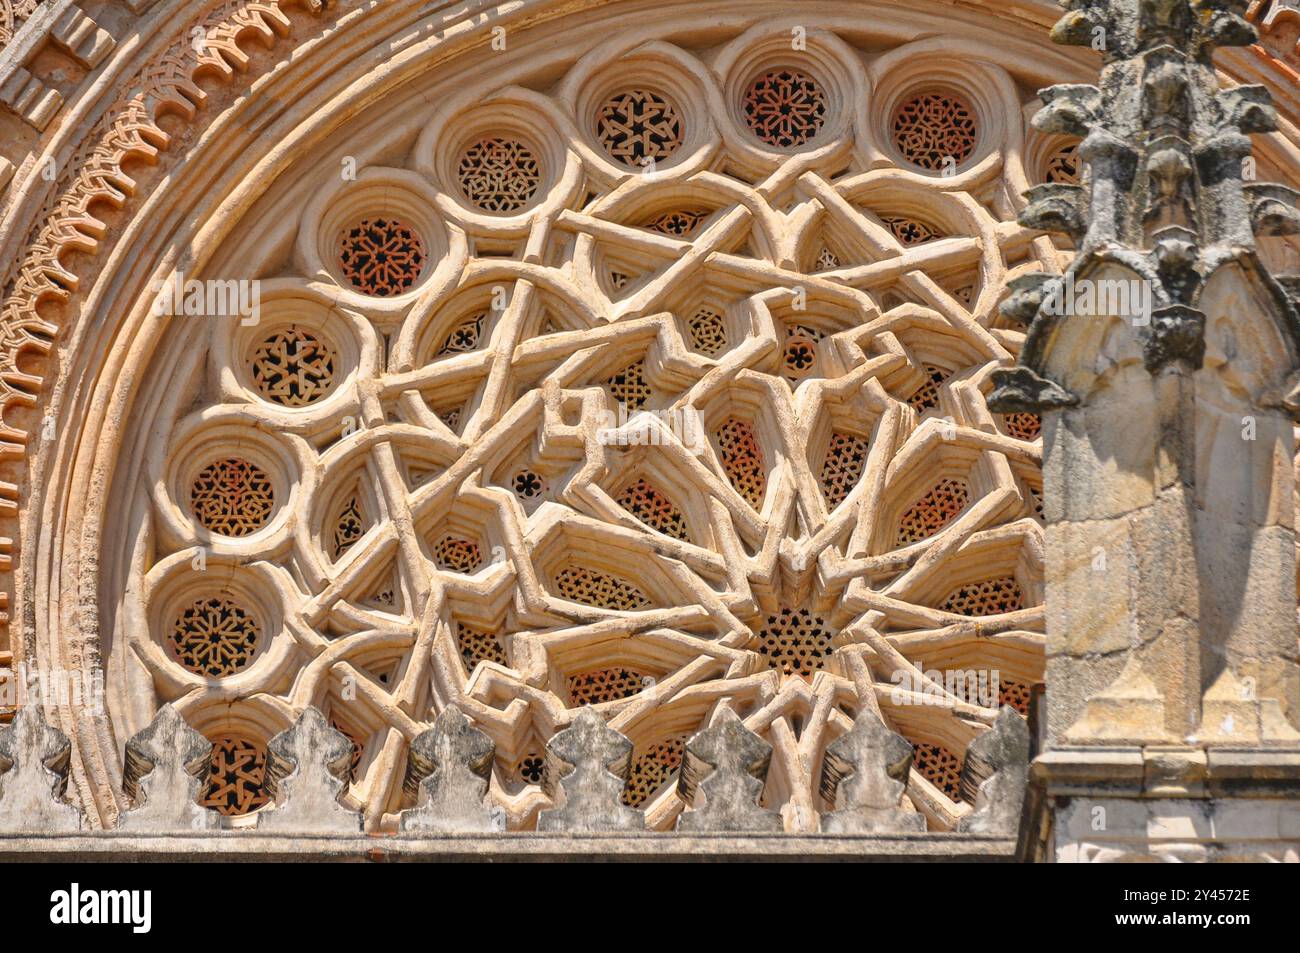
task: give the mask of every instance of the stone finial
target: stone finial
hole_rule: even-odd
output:
[[[117,829],[123,830],[157,832],[213,830],[220,826],[219,814],[197,805],[210,764],[212,744],[188,725],[171,704],[165,704],[159,710],[151,723],[125,743],[123,789],[133,805],[118,818]]]
[[[575,717],[570,727],[556,734],[547,744],[547,787],[553,791],[556,787],[564,793],[562,806],[540,812],[537,829],[546,832],[640,831],[644,829],[644,813],[625,806],[619,801],[630,771],[633,745],[625,736],[607,726],[600,713],[585,707]]]
[[[488,735],[473,727],[458,707],[450,706],[437,715],[433,728],[422,733],[411,743],[405,788],[417,797],[417,807],[400,812],[400,828],[402,832],[464,833],[498,831],[504,829],[502,812],[490,810],[485,804],[495,747]]]
[[[39,706],[31,705],[19,709],[12,724],[0,732],[0,833],[60,833],[78,831],[82,825],[82,813],[64,800],[72,746],[66,735],[47,724]]]
[[[724,707],[712,725],[694,735],[687,743],[678,791],[683,800],[694,804],[694,809],[679,816],[676,829],[683,832],[733,831],[738,832],[781,832],[784,825],[780,815],[760,807],[757,802],[762,793],[772,754],[771,745],[746,728],[734,711]]]
[[[993,773],[979,785],[973,812],[960,819],[957,826],[957,832],[1011,836],[1017,832],[1027,787],[1030,741],[1027,721],[1009,706],[1004,706],[1000,711],[992,728],[969,745],[963,771],[976,764],[985,765]]]
[[[351,743],[343,734],[330,726],[320,711],[308,705],[292,727],[274,736],[268,744],[266,789],[276,806],[260,813],[258,831],[309,833],[358,833],[361,829],[361,815],[344,807],[338,802],[344,791],[352,752]]]
[[[927,828],[922,814],[902,808],[909,770],[913,757],[913,747],[901,736],[891,730],[875,710],[864,706],[850,731],[828,746],[824,758],[820,785],[823,798],[837,809],[822,816],[821,828],[824,833],[888,833],[913,831],[922,832]]]

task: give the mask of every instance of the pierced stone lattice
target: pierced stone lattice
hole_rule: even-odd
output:
[[[828,248],[823,247],[820,251],[814,264],[814,270],[819,271],[824,271],[836,269],[840,267],[840,261],[837,255]]]
[[[947,375],[942,369],[926,363],[923,367],[928,379],[909,397],[908,402],[919,414],[927,410],[938,407],[940,388],[947,379]]]
[[[458,622],[456,628],[458,647],[468,672],[472,672],[480,661],[490,661],[504,666],[508,664],[504,649],[499,639],[494,633],[466,625]]]
[[[1004,415],[1004,425],[1008,434],[1021,440],[1032,441],[1037,439],[1041,433],[1041,418],[1036,414],[1027,412]]]
[[[647,90],[636,88],[617,92],[603,103],[597,116],[597,137],[605,150],[611,157],[631,167],[641,168],[649,162],[670,158],[680,147],[683,140],[683,121],[677,107],[663,96]]]
[[[683,541],[690,541],[684,514],[668,498],[643,479],[639,479],[623,490],[617,499],[618,503],[638,519],[655,530]]]
[[[926,170],[940,171],[952,164],[959,165],[975,152],[978,133],[975,114],[968,104],[955,95],[930,92],[915,97],[902,104],[895,113],[892,124],[894,143],[906,160]]]
[[[301,326],[291,325],[274,332],[257,347],[252,358],[252,377],[258,392],[267,400],[286,407],[303,407],[324,398],[334,387],[337,357],[331,347],[315,334]]]
[[[797,69],[777,69],[761,75],[750,84],[744,99],[744,116],[751,131],[766,144],[784,149],[802,146],[815,137],[824,124],[827,113],[827,100],[819,83],[809,75]]]
[[[809,677],[823,666],[832,653],[831,642],[833,636],[822,617],[813,614],[805,608],[793,609],[784,606],[776,615],[769,615],[759,635],[758,650],[766,659],[769,668],[790,675]]]
[[[641,692],[646,686],[646,677],[641,673],[621,667],[615,667],[571,675],[567,680],[568,687],[573,706],[580,707],[629,698]]]
[[[968,616],[986,616],[1016,611],[1024,607],[1024,597],[1020,585],[1013,576],[1005,576],[961,586],[953,590],[937,607],[941,610]]]
[[[1079,143],[1069,143],[1056,151],[1049,160],[1045,178],[1048,183],[1054,183],[1074,185],[1080,184],[1082,169],[1081,160],[1078,154]]]
[[[241,736],[226,735],[212,739],[213,746],[207,786],[199,802],[204,807],[216,810],[222,815],[231,816],[248,814],[265,805],[269,800],[265,787],[266,750],[264,746]]]
[[[689,329],[692,346],[698,352],[710,357],[716,356],[727,348],[727,335],[723,316],[714,310],[707,308],[701,308],[694,314],[689,323]]]
[[[524,469],[515,474],[512,480],[512,487],[517,496],[526,501],[531,501],[539,499],[543,496],[546,490],[546,485],[544,480],[532,470]]]
[[[967,505],[969,494],[966,482],[953,479],[945,479],[940,481],[901,516],[895,545],[903,546],[918,542],[932,536],[952,522]]]
[[[1026,683],[1012,680],[1002,679],[999,685],[999,705],[1004,706],[1009,705],[1027,718],[1029,714],[1029,707],[1032,695],[1032,686]]]
[[[915,744],[914,749],[914,758],[913,765],[919,773],[938,788],[947,798],[955,803],[961,803],[960,786],[961,760],[947,748],[932,744]]]
[[[434,551],[435,561],[439,568],[448,571],[467,573],[476,571],[482,564],[482,554],[479,546],[474,541],[448,535],[439,540]]]
[[[479,313],[457,325],[450,333],[438,351],[437,356],[474,351],[479,345],[483,324],[487,317],[486,313]]]
[[[365,519],[358,496],[354,494],[344,504],[334,523],[332,538],[333,559],[337,560],[366,533]]]
[[[664,212],[647,221],[645,227],[663,234],[679,237],[689,237],[710,214],[706,211],[699,211],[683,209],[677,209]]]
[[[681,767],[685,744],[685,736],[678,736],[666,740],[634,753],[631,769],[627,783],[621,797],[622,803],[630,807],[638,808],[642,806],[667,783],[676,777]]]
[[[232,537],[248,536],[266,525],[274,508],[274,493],[270,478],[262,468],[243,458],[231,457],[212,462],[196,476],[191,487],[190,500],[195,518],[209,531]]]
[[[944,237],[942,233],[938,228],[916,219],[903,216],[881,216],[881,220],[889,228],[896,239],[905,247],[911,247]]]
[[[624,611],[636,611],[652,608],[652,603],[637,586],[609,574],[588,568],[566,567],[556,574],[556,589],[562,597],[576,602],[601,608]]]
[[[821,336],[816,330],[796,325],[788,328],[786,341],[782,354],[782,360],[787,378],[797,379],[806,376],[816,364],[818,351],[818,342]]]
[[[191,672],[210,677],[222,677],[234,674],[248,665],[257,651],[260,634],[259,627],[251,614],[229,599],[218,597],[209,597],[198,600],[181,611],[174,623],[170,639],[177,661]]]
[[[869,449],[869,441],[856,435],[834,430],[831,435],[820,475],[820,483],[828,508],[832,510],[845,500],[861,478],[864,471]]]
[[[606,381],[611,393],[617,403],[624,405],[629,412],[643,409],[652,395],[652,390],[644,376],[644,361],[637,361],[611,377]]]
[[[767,479],[762,453],[753,429],[748,423],[733,417],[724,421],[715,434],[720,448],[720,461],[724,471],[736,491],[756,509],[761,508],[767,485]]]
[[[368,296],[385,297],[399,295],[411,290],[423,274],[426,258],[423,242],[416,230],[402,221],[390,218],[364,219],[341,235],[339,245],[339,260],[345,278],[358,291]]]
[[[517,779],[526,784],[541,784],[545,774],[545,759],[542,754],[535,752],[530,752],[520,759],[515,768],[513,773]]]
[[[528,147],[519,141],[505,138],[492,137],[480,140],[469,147],[462,156],[458,168],[459,183],[465,196],[477,207],[486,211],[501,213],[518,211],[527,205],[536,194],[541,184],[541,169],[539,161]]]

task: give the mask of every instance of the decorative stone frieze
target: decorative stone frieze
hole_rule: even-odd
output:
[[[710,726],[692,737],[685,747],[685,757],[678,786],[679,795],[694,807],[678,817],[677,830],[689,832],[778,832],[784,829],[780,814],[759,806],[772,755],[772,747],[747,728],[733,710],[722,707]]]
[[[459,833],[486,832],[503,829],[504,816],[499,809],[492,810],[485,804],[495,746],[487,735],[473,727],[457,707],[449,705],[435,720],[434,727],[418,736],[412,744],[409,756],[406,788],[418,806],[402,812],[399,829],[404,833],[421,832]]]
[[[70,743],[64,734],[48,725],[39,707],[29,705],[21,708],[11,724],[0,729],[0,833],[56,833],[75,832],[83,826],[82,812],[66,801]]]
[[[823,760],[821,791],[826,803],[836,805],[836,809],[823,815],[821,823],[822,831],[828,833],[887,833],[925,830],[925,820],[904,798],[908,774],[913,758],[913,748],[904,738],[888,728],[875,708],[867,707],[857,716],[852,729],[828,747]],[[971,745],[972,750],[983,743],[981,738]]]
[[[198,804],[210,765],[213,744],[190,727],[171,704],[161,707],[148,727],[135,735],[126,743],[123,773],[123,788],[132,806],[117,818],[117,830],[150,832],[215,830],[220,826],[220,815]]]
[[[346,789],[346,778],[352,755],[352,746],[347,737],[330,726],[317,708],[307,706],[292,727],[269,740],[266,785],[273,804],[258,813],[258,831],[290,833],[344,833],[361,831],[361,815],[339,803]]]
[[[575,717],[571,725],[554,736],[547,744],[547,784],[559,806],[539,813],[537,829],[543,832],[595,832],[644,830],[644,816],[642,811],[626,807],[619,800],[629,774],[633,745],[625,736],[609,728],[599,713],[590,708],[583,708]]]

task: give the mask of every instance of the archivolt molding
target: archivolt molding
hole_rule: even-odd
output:
[[[571,718],[572,704],[601,704],[637,745],[637,777],[665,778],[683,738],[725,702],[777,748],[767,798],[797,831],[816,822],[816,765],[865,692],[875,692],[893,725],[919,746],[911,800],[941,830],[970,808],[953,794],[953,767],[992,711],[945,692],[943,706],[897,704],[889,672],[999,666],[1016,703],[1042,670],[1036,432],[1031,421],[998,420],[982,405],[989,370],[1014,358],[1020,336],[993,316],[1003,282],[1023,270],[1059,264],[1053,244],[1012,224],[1020,190],[1046,175],[1056,149],[1028,140],[1018,119],[1028,95],[973,40],[955,44],[968,69],[939,68],[940,37],[864,60],[855,13],[810,26],[807,51],[789,52],[790,22],[718,4],[735,28],[704,58],[680,45],[671,10],[624,38],[575,50],[554,88],[539,92],[522,73],[505,83],[451,84],[452,95],[406,92],[420,57],[483,48],[493,17],[437,15],[446,38],[411,41],[365,95],[390,97],[396,129],[423,129],[403,156],[399,136],[365,148],[357,182],[293,192],[283,182],[312,168],[285,149],[267,149],[265,175],[188,227],[195,271],[238,261],[219,238],[293,207],[303,216],[256,245],[269,271],[268,318],[260,327],[148,340],[125,322],[111,369],[64,361],[97,394],[66,399],[103,420],[56,436],[40,462],[54,512],[80,499],[87,513],[55,517],[65,549],[25,568],[28,657],[105,667],[114,690],[112,723],[62,718],[74,740],[81,798],[107,820],[115,811],[115,750],[164,697],[233,752],[255,748],[307,703],[320,705],[358,745],[360,774],[352,793],[374,828],[391,826],[406,743],[454,696],[498,744],[494,791],[518,827],[547,802],[529,772],[542,741]],[[196,79],[244,65],[248,38],[288,36],[290,23],[278,2],[211,4],[203,18],[217,42],[198,55],[177,30],[171,50],[124,88],[157,82],[104,115],[27,238],[33,251],[6,287],[2,413],[10,459],[21,461],[43,381],[26,359],[47,353],[80,278],[66,253],[105,254],[95,201],[124,207],[134,187],[121,162],[156,158],[205,97]],[[427,263],[407,288],[384,296],[359,294],[330,240],[371,207],[418,232]],[[258,622],[249,648],[234,640],[219,678],[187,670],[164,634],[186,610],[216,597],[193,578],[194,547],[204,547],[216,587]],[[672,110],[686,130],[647,175],[602,141],[596,104],[609,99],[618,63],[632,63],[660,97],[610,108]],[[950,178],[908,164],[889,128],[904,100],[937,92],[960,99],[979,124],[971,150]],[[196,461],[207,447],[240,447],[274,497],[264,521],[238,537],[203,525],[184,489],[215,461]],[[280,329],[280,352],[301,346],[300,325],[314,327],[335,365],[322,401],[290,408],[260,393],[247,358]],[[808,143],[764,141],[746,116],[744,87],[780,70],[805,73],[822,92],[826,114]],[[614,398],[637,404],[656,410],[699,407],[709,447],[701,459],[667,428],[652,447],[619,451],[596,437]],[[339,4],[315,54],[380,47],[419,4]],[[274,107],[333,163],[345,121],[375,103],[341,92],[360,57],[324,83],[335,100],[325,112],[274,98]],[[126,269],[126,245],[113,251],[118,307],[142,316],[148,266]],[[943,15],[886,8],[881,41],[895,46]],[[534,2],[503,18],[522,48],[560,7]],[[1067,78],[1069,59],[1051,49],[1035,64],[1027,40],[1015,54],[1032,81]],[[648,779],[641,790],[653,824],[668,824],[681,805]],[[479,151],[471,187],[460,158],[485,139],[524,146]],[[139,389],[133,419],[109,374]],[[210,607],[239,636],[246,620]],[[791,285],[806,289],[806,308],[790,307]],[[243,422],[258,435],[242,442],[230,436]],[[210,346],[206,371],[188,355]]]

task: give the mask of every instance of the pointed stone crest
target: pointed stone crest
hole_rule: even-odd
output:
[[[547,744],[547,788],[563,793],[562,806],[540,812],[537,830],[553,832],[643,831],[645,825],[643,812],[625,806],[620,799],[630,772],[633,745],[625,736],[607,726],[602,716],[592,708],[583,708],[575,717],[570,727],[556,734]]]
[[[47,724],[39,706],[32,705],[20,708],[12,724],[0,732],[0,833],[52,833],[75,832],[82,827],[82,813],[64,800],[70,760],[71,743],[65,734]]]
[[[314,707],[307,706],[292,727],[274,736],[268,744],[266,783],[268,795],[275,801],[275,806],[260,813],[258,831],[306,833],[358,833],[361,829],[361,815],[340,805],[339,800],[344,792],[352,752],[351,743],[343,734],[330,726],[321,712]]]
[[[770,764],[772,747],[745,726],[734,711],[723,707],[711,726],[699,732],[688,741],[678,788],[679,795],[695,808],[678,816],[677,829],[683,832],[781,832],[784,826],[781,816],[758,805]]]
[[[820,785],[823,798],[838,809],[823,815],[820,828],[826,833],[876,833],[921,832],[926,829],[924,815],[903,808],[909,769],[913,759],[913,746],[886,725],[877,711],[865,706],[849,731],[826,748]]]
[[[417,800],[417,807],[401,812],[399,829],[403,832],[458,833],[492,832],[504,829],[504,816],[500,809],[492,810],[485,804],[495,746],[485,733],[473,727],[459,708],[450,705],[437,716],[432,729],[422,732],[411,744],[405,787]]]
[[[963,770],[975,764],[985,765],[993,773],[979,785],[973,812],[960,819],[957,826],[957,832],[1013,836],[1018,830],[1027,787],[1030,746],[1029,728],[1026,720],[1010,706],[1003,706],[991,728],[969,745]]]
[[[214,830],[220,827],[220,815],[197,804],[210,764],[212,743],[188,725],[171,704],[165,704],[158,710],[151,724],[127,741],[125,751],[123,789],[133,805],[118,818],[117,829],[122,830],[158,832]]]

